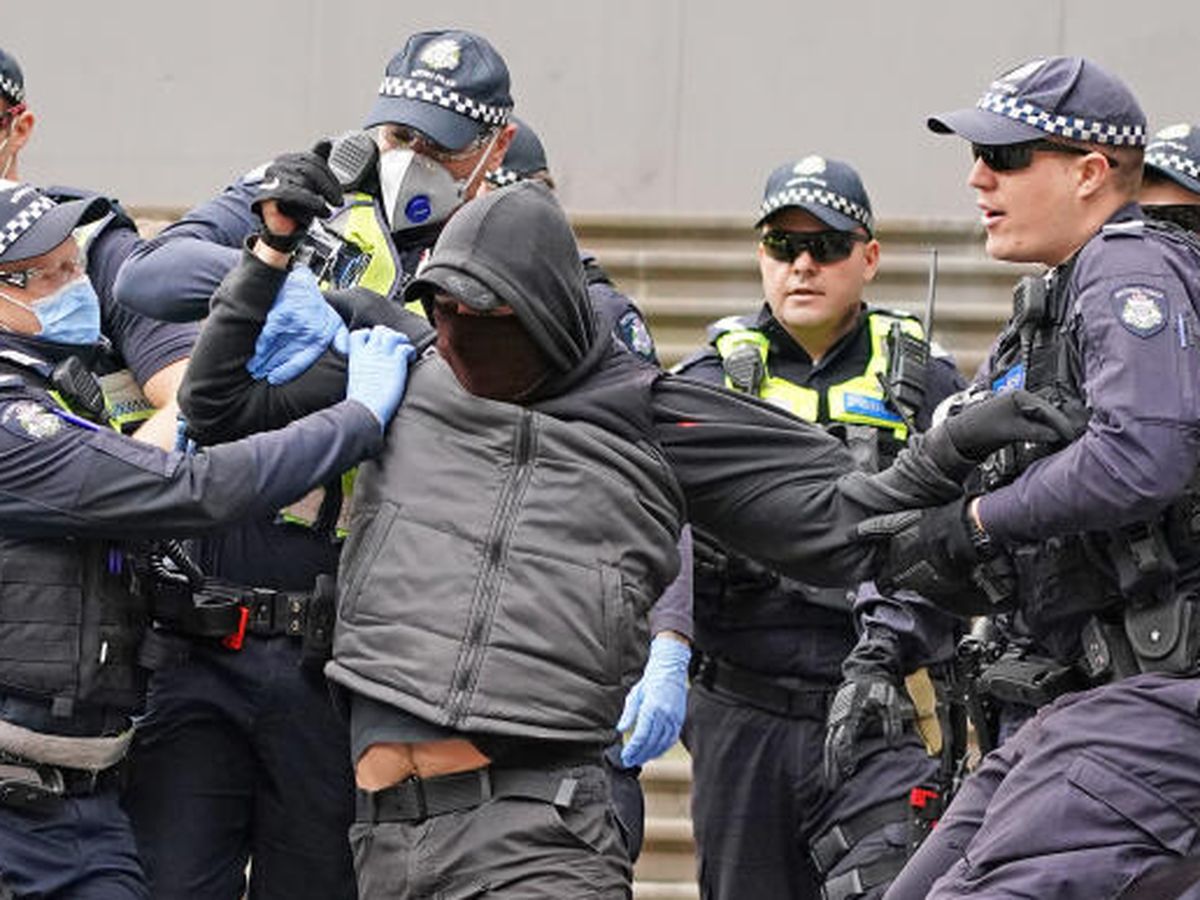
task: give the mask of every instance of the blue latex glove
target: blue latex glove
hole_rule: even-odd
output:
[[[414,348],[405,335],[384,326],[378,325],[370,329],[356,330],[348,335],[348,358],[347,398],[360,402],[372,412],[380,423],[381,429],[385,429],[400,404],[406,386],[409,362],[414,354]]]
[[[247,363],[247,370],[255,380],[266,379],[272,386],[288,382],[306,371],[321,355],[332,342],[338,351],[345,354],[348,331],[339,315],[324,299],[316,278],[309,269],[299,267],[290,271],[280,289],[256,342],[254,355]]]
[[[628,693],[617,729],[623,732],[633,727],[633,733],[621,752],[621,761],[626,767],[640,766],[666,752],[678,739],[686,714],[687,674],[692,649],[683,642],[670,636],[660,635],[653,639],[643,676]]]

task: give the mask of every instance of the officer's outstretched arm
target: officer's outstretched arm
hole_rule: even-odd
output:
[[[383,432],[403,397],[412,347],[403,335],[382,327],[351,334],[347,398],[328,409],[318,411],[285,427],[190,455],[164,451],[61,412],[47,395],[14,382],[0,383],[0,521],[6,534],[32,537],[81,536],[120,539],[185,536],[254,516],[271,513],[381,449]]]

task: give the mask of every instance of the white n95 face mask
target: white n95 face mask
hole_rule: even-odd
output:
[[[462,192],[465,182],[457,182],[443,166],[408,149],[393,149],[381,153],[379,159],[379,175],[382,205],[392,231],[399,232],[414,228],[442,223],[463,203]]]

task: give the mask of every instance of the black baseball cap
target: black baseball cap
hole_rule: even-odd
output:
[[[1144,167],[1169,179],[1189,191],[1200,195],[1200,128],[1183,122],[1162,129],[1155,134],[1145,149]]]
[[[759,227],[778,211],[790,208],[803,209],[834,230],[852,232],[862,228],[869,234],[873,234],[873,214],[868,196],[856,171],[846,163],[816,155],[810,155],[777,167],[768,178],[755,227]]]
[[[430,300],[437,293],[442,293],[458,299],[476,311],[485,312],[505,305],[499,296],[475,277],[459,269],[449,266],[434,263],[421,272],[418,277],[406,287],[404,294],[405,302]]]
[[[379,90],[379,95],[365,122],[365,128],[390,122],[417,129],[439,144],[452,150],[463,149],[484,130],[506,124],[513,106],[508,69],[503,59],[485,38],[465,31],[445,30],[424,32],[411,36],[403,49],[390,60]]]
[[[513,115],[511,121],[518,129],[507,150],[500,166],[486,174],[487,180],[496,187],[503,187],[517,182],[539,172],[546,172],[549,168],[545,150],[540,138],[527,122]]]
[[[4,100],[11,105],[16,105],[24,102],[25,94],[24,77],[21,69],[15,58],[4,50],[0,48],[0,99]]]
[[[110,204],[104,197],[98,197],[58,203],[30,184],[0,181],[0,263],[16,262],[40,256],[54,249],[64,242],[78,226],[97,220],[109,212]]]
[[[927,124],[932,131],[942,134],[954,133],[975,144],[1006,145],[1057,136],[1089,143],[1117,146],[1143,146],[1146,142],[1146,117],[1134,95],[1122,81],[1092,61],[1084,58],[1059,56],[1029,61],[1005,73],[991,83],[974,107],[928,117]]]

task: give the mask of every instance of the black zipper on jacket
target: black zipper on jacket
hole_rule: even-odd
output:
[[[478,671],[498,596],[498,589],[508,546],[515,523],[517,505],[532,475],[534,439],[533,414],[528,410],[523,410],[518,424],[513,457],[513,467],[501,490],[496,503],[496,512],[486,539],[485,555],[472,604],[463,645],[452,679],[451,693],[447,708],[449,723],[454,727],[464,715],[478,676]]]

